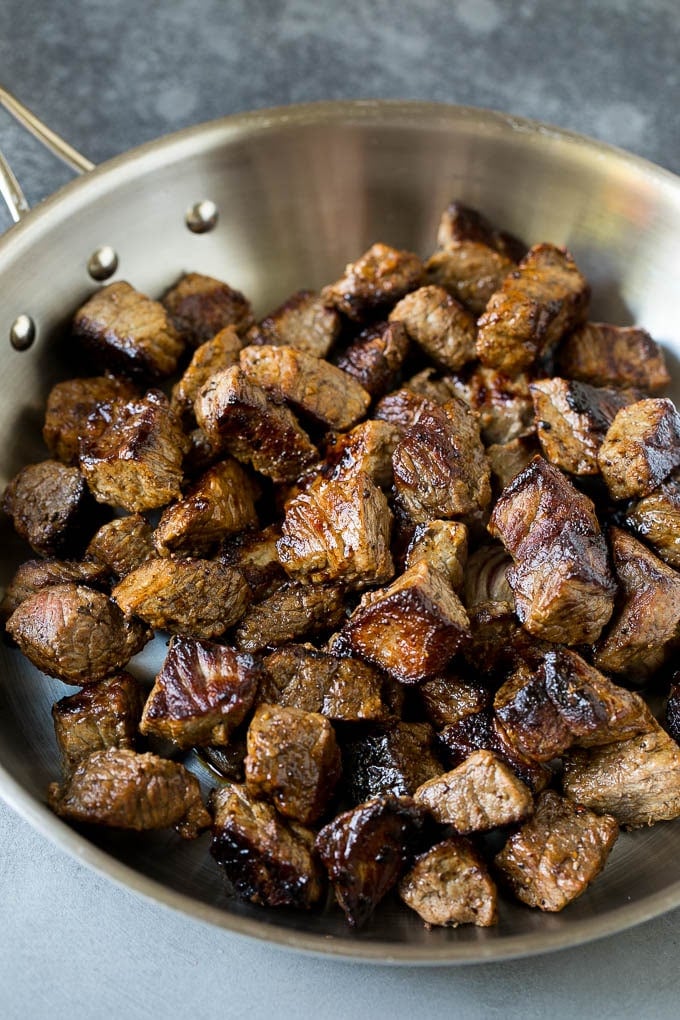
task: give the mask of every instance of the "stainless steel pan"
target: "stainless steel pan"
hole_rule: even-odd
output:
[[[669,348],[678,393],[680,249],[680,179],[638,158],[545,125],[480,110],[418,103],[346,102],[293,107],[236,116],[190,129],[144,146],[90,171],[26,215],[17,186],[6,183],[21,221],[0,241],[0,436],[0,485],[24,463],[44,457],[39,441],[42,401],[61,369],[58,352],[68,346],[68,315],[95,287],[87,265],[101,278],[118,262],[117,274],[151,295],[158,294],[186,268],[224,278],[250,295],[261,313],[300,286],[315,287],[337,276],[343,265],[377,238],[427,254],[432,247],[439,212],[454,195],[480,207],[502,226],[529,239],[568,244],[594,284],[594,315],[616,322],[641,322]],[[44,806],[45,787],[59,772],[50,719],[50,704],[66,690],[59,682],[43,678],[13,650],[0,648],[0,793],[36,828],[93,868],[151,898],[222,927],[291,947],[365,960],[424,963],[478,961],[543,952],[614,932],[680,904],[680,822],[621,836],[604,874],[586,895],[557,917],[504,904],[498,929],[425,930],[416,916],[387,903],[363,932],[351,935],[337,910],[318,915],[264,911],[227,900],[219,873],[207,856],[207,836],[188,846],[168,834],[139,837],[117,834],[83,836],[56,819]],[[6,583],[19,554],[5,520],[0,526],[2,583]],[[146,651],[138,668],[150,676],[161,652]],[[71,162],[83,170],[89,163],[70,150]]]

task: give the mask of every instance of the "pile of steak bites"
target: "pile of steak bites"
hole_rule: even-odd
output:
[[[495,924],[498,882],[524,904],[556,912],[580,895],[603,867],[620,830],[680,816],[680,683],[673,684],[671,657],[680,644],[680,414],[660,393],[669,381],[662,352],[645,330],[588,321],[590,288],[567,250],[545,243],[528,249],[473,210],[454,202],[442,216],[436,253],[427,260],[377,242],[320,294],[301,290],[258,323],[246,298],[223,282],[190,272],[156,302],[122,281],[102,287],[76,314],[72,333],[92,366],[90,376],[57,383],[48,397],[43,435],[51,458],[23,468],[6,488],[3,507],[35,554],[14,575],[2,603],[7,633],[38,669],[82,690],[56,702],[52,712],[65,775],[49,788],[49,806],[67,821],[142,830],[174,826],[186,839],[212,828],[211,852],[237,894],[255,904],[323,908],[329,883],[351,926],[360,926],[391,888],[429,925]],[[164,663],[149,692],[125,667],[157,629],[172,634]],[[206,807],[196,776],[181,762],[194,748],[213,769],[216,787]],[[656,721],[639,690],[668,693],[665,726]]]

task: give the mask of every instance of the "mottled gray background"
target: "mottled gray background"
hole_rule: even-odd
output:
[[[95,162],[176,128],[236,111],[305,100],[348,97],[421,98],[491,107],[552,122],[615,143],[680,173],[678,72],[679,0],[410,0],[347,0],[339,5],[309,0],[164,0],[0,0],[0,80]],[[359,967],[288,954],[196,924],[145,902],[97,877],[45,842],[10,811],[0,805],[0,1019],[152,1017],[180,1012],[238,1017],[454,1016],[459,1017],[677,1017],[680,980],[677,963],[680,911],[594,945],[523,962],[429,971]],[[71,175],[0,112],[0,142],[33,204],[54,190]],[[9,226],[9,216],[1,210],[0,230]]]

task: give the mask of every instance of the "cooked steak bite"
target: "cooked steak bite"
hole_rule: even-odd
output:
[[[135,749],[137,740],[137,732],[145,697],[145,689],[128,673],[121,673],[100,681],[89,684],[78,693],[62,698],[51,707],[57,741],[65,773],[70,772],[76,764],[94,752],[113,747]]]
[[[640,498],[648,495],[661,484],[672,471],[680,466],[680,414],[671,400],[650,398],[629,405],[619,410],[600,447],[598,457],[600,470],[614,499]]]
[[[432,725],[438,730],[458,722],[468,715],[479,713],[490,704],[491,696],[489,692],[481,683],[461,678],[454,673],[447,673],[424,681],[417,689],[425,712]]]
[[[472,315],[441,286],[429,285],[413,291],[396,304],[390,313],[390,321],[395,324],[401,322],[411,340],[429,355],[436,364],[451,371],[456,371],[475,357],[475,321]]]
[[[10,517],[18,534],[29,543],[35,552],[45,557],[76,552],[84,545],[83,532],[94,516],[95,507],[82,474],[77,467],[69,467],[55,460],[46,460],[22,468],[7,485],[2,500],[2,508]]]
[[[337,366],[353,378],[375,399],[381,397],[395,385],[409,349],[409,339],[403,324],[397,320],[372,325],[363,330],[344,350],[337,361]]]
[[[526,254],[527,248],[523,241],[508,232],[500,230],[478,210],[454,199],[445,209],[440,219],[437,235],[437,243],[440,248],[446,249],[462,241],[478,241],[517,261]]]
[[[112,596],[126,616],[137,616],[152,626],[178,634],[208,639],[221,635],[242,617],[250,598],[248,586],[239,571],[218,561],[192,558],[155,558],[147,561],[124,577],[113,590]]]
[[[254,501],[256,490],[253,482],[241,465],[235,459],[227,458],[211,468],[190,487],[183,497],[164,510],[154,534],[154,546],[160,555],[182,554],[201,555],[210,551],[221,538],[258,524]]]
[[[443,766],[433,750],[434,733],[430,724],[421,722],[397,722],[389,726],[375,729],[346,742],[343,748],[343,779],[345,789],[353,803],[357,804],[379,795],[412,796],[421,785],[443,772]]]
[[[214,813],[213,834],[210,852],[219,865],[223,867],[237,894],[249,902],[269,907],[289,906],[306,910],[317,903],[323,891],[323,872],[314,852],[314,833],[298,823],[282,819],[270,804],[253,798],[244,786],[231,783],[213,792],[211,805]]]
[[[317,293],[309,290],[301,290],[295,293],[282,304],[249,330],[246,339],[248,344],[261,344],[279,346],[289,346],[320,358],[325,358],[339,334],[341,326],[340,317],[334,309],[328,307]]]
[[[450,374],[439,375],[435,368],[429,367],[424,369],[407,379],[403,386],[408,390],[425,398],[432,403],[439,405],[448,402],[452,397],[457,396],[464,398],[458,377]]]
[[[352,927],[361,927],[369,918],[377,905],[396,883],[412,855],[422,828],[423,821],[421,812],[410,798],[385,795],[371,800],[338,816],[321,829],[316,839],[316,848],[329,875],[338,902]]]
[[[448,385],[455,390],[457,395],[479,415],[480,433],[485,444],[505,443],[534,431],[534,412],[528,378],[524,372],[511,378],[492,368],[482,365],[475,368],[473,372],[462,377],[453,377]]]
[[[162,297],[162,303],[185,340],[193,347],[197,347],[227,327],[233,327],[243,335],[253,323],[252,307],[246,297],[239,291],[220,281],[198,273],[187,273]]]
[[[117,605],[104,594],[82,585],[71,583],[43,588],[22,602],[6,623],[7,630],[27,657],[37,668],[70,684],[80,685],[93,682],[119,670],[145,645],[152,635],[140,620],[125,618]]]
[[[10,581],[0,604],[0,618],[8,618],[23,601],[44,588],[71,582],[100,589],[106,588],[109,575],[107,568],[100,563],[85,559],[81,561],[65,561],[53,559],[31,559],[23,562],[17,569]]]
[[[448,245],[444,250],[435,253],[425,262],[425,279],[428,284],[443,288],[474,315],[482,314],[492,296],[501,288],[505,279],[517,266],[512,259],[479,241],[473,240],[462,240]]]
[[[433,925],[456,927],[464,923],[487,927],[497,923],[497,891],[484,863],[472,844],[460,837],[449,837],[416,858],[412,867],[399,883],[399,894],[404,903],[418,913],[428,927]]]
[[[52,456],[66,464],[77,464],[79,455],[79,441],[88,417],[100,404],[119,399],[131,400],[138,396],[136,387],[126,380],[110,376],[100,376],[89,378],[77,378],[58,383],[51,390],[47,400],[43,430],[43,439]]]
[[[406,554],[405,564],[406,570],[424,559],[433,569],[437,569],[457,592],[462,587],[467,556],[468,544],[468,534],[466,526],[460,522],[433,520],[426,524],[417,525]]]
[[[192,839],[211,824],[211,818],[202,802],[198,780],[180,764],[151,754],[138,754],[128,748],[109,748],[94,753],[78,763],[70,776],[63,784],[54,783],[49,786],[48,803],[54,812],[68,821],[100,825],[128,830],[141,831],[174,827],[182,838]]]
[[[626,525],[648,544],[652,546],[657,555],[673,568],[680,569],[680,472],[676,472],[656,489],[629,508],[625,521]]]
[[[549,352],[565,334],[582,324],[587,315],[590,292],[589,286],[567,251],[550,244],[541,244],[533,247],[521,262],[517,270],[507,275],[500,288],[491,297],[478,323],[477,354],[484,364],[512,376],[526,369],[539,357]]]
[[[425,396],[407,387],[403,387],[388,394],[376,403],[373,413],[375,419],[390,423],[403,434],[416,422],[421,414],[436,408],[437,404]]]
[[[193,405],[199,392],[212,376],[218,372],[238,363],[240,350],[243,346],[243,341],[233,326],[228,326],[197,347],[188,366],[172,390],[171,406],[179,419],[188,424],[193,420]]]
[[[188,448],[188,442],[164,394],[152,389],[142,400],[129,402],[117,401],[100,407],[88,420],[80,445],[80,466],[96,501],[135,512],[158,508],[181,494],[182,459]]]
[[[509,838],[504,848],[495,858],[494,864],[517,898],[527,905],[551,912],[559,911],[583,893],[587,887],[601,871],[618,836],[618,824],[609,814],[599,815],[550,791],[545,791],[538,799],[534,816]]]
[[[227,646],[191,638],[172,638],[166,658],[145,704],[140,729],[142,733],[166,738],[182,748],[207,744],[226,744],[231,734],[245,718],[255,699],[261,672],[254,659]]]
[[[531,461],[540,450],[535,433],[524,437],[519,437],[507,443],[489,445],[486,449],[486,454],[491,470],[492,480],[497,487],[497,491],[501,491],[509,485],[513,480]]]
[[[283,400],[327,427],[343,430],[351,427],[364,417],[370,403],[370,395],[358,382],[345,372],[326,361],[288,346],[255,345],[244,348],[240,355],[241,369],[251,383],[260,386],[278,400]]]
[[[280,537],[280,529],[272,525],[260,531],[245,531],[238,535],[229,537],[221,546],[220,557],[225,563],[238,569],[243,575],[250,589],[254,601],[259,601],[270,595],[286,581],[286,575],[278,559],[277,542]]]
[[[242,650],[253,652],[276,647],[334,629],[345,619],[344,588],[339,585],[314,585],[293,581],[283,585],[263,600],[251,606],[245,614],[235,633],[235,644]]]
[[[605,323],[588,322],[565,338],[557,351],[557,366],[561,375],[597,386],[610,386],[620,388],[635,387],[652,393],[669,385],[670,379],[665,363],[663,350],[644,329],[636,327],[620,327]]]
[[[271,800],[281,814],[305,824],[313,823],[323,814],[339,780],[341,772],[341,759],[333,728],[327,718],[317,713],[282,706],[260,704],[249,726],[247,741],[248,753],[245,764],[246,785],[249,792],[255,796]]]
[[[515,774],[535,793],[545,788],[552,777],[546,766],[526,756],[510,741],[501,724],[490,709],[484,709],[474,714],[468,714],[457,722],[449,725],[437,736],[441,751],[448,757],[451,767],[457,767],[477,750],[487,750],[492,752],[510,767]]]
[[[613,611],[616,586],[608,565],[607,550],[591,500],[577,490],[556,467],[537,456],[504,490],[495,506],[488,528],[492,536],[500,538],[513,557],[514,564],[506,574],[514,593],[517,616],[529,633],[544,640],[571,645],[586,644],[596,640]]]
[[[119,578],[124,576],[155,555],[153,540],[153,528],[141,514],[133,514],[106,522],[95,534],[86,549],[86,555],[104,566]]]
[[[344,275],[337,282],[325,287],[320,294],[324,302],[337,309],[351,319],[359,322],[385,311],[406,294],[421,284],[423,273],[423,266],[419,258],[411,252],[397,250],[382,243],[375,243],[360,258],[346,266]]]
[[[309,464],[318,459],[318,451],[289,409],[270,398],[261,387],[250,383],[237,365],[215,374],[199,392],[193,405],[199,425],[215,446],[228,449],[237,459],[251,464],[256,470],[277,482],[294,481]]]
[[[139,379],[157,381],[170,375],[176,370],[179,357],[184,349],[184,343],[163,306],[137,291],[127,282],[121,281],[102,287],[76,312],[73,324],[73,332],[86,351],[101,366]]]
[[[393,479],[392,456],[400,438],[399,431],[387,421],[369,420],[356,425],[350,432],[332,436],[332,440],[326,448],[326,463],[330,467],[331,478],[351,477],[363,473],[369,476],[375,485],[387,489],[391,487]]]
[[[621,529],[611,527],[610,538],[614,566],[620,590],[620,596],[615,613],[608,628],[595,647],[595,664],[604,671],[622,675],[633,681],[643,683],[666,662],[680,643],[680,574],[668,566],[637,540]]]

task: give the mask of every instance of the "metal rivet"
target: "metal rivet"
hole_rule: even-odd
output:
[[[34,342],[36,335],[36,327],[32,317],[22,314],[16,318],[11,327],[9,336],[11,345],[18,351],[23,351],[28,349]]]
[[[118,266],[118,257],[115,251],[107,244],[96,249],[90,257],[87,264],[87,268],[90,276],[97,281],[102,281],[107,279],[114,274]]]
[[[185,221],[188,228],[195,233],[202,233],[210,231],[216,226],[218,218],[218,209],[215,203],[210,200],[203,200],[191,206],[187,211],[185,217]]]

